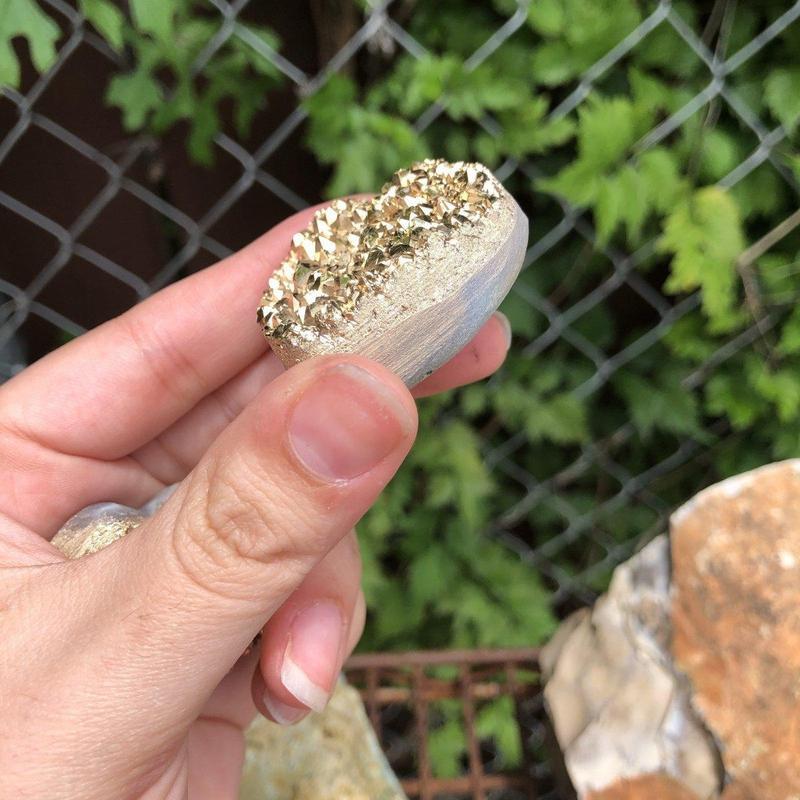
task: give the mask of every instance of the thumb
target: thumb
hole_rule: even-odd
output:
[[[103,651],[127,653],[114,663],[113,680],[141,689],[144,706],[156,691],[164,721],[194,714],[265,623],[324,556],[354,526],[398,468],[409,449],[416,431],[416,411],[412,398],[400,380],[375,363],[354,356],[308,360],[274,380],[224,432],[157,515],[112,546],[82,561],[97,577],[87,579],[104,599]],[[152,706],[147,717],[152,725]]]

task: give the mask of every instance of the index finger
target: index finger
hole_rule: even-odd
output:
[[[118,459],[151,440],[205,397],[241,371],[266,349],[255,321],[255,303],[269,276],[287,254],[293,234],[307,225],[319,205],[294,214],[236,254],[166,288],[126,312],[51,353],[0,388],[0,418],[7,427],[51,449],[68,454],[105,459]]]

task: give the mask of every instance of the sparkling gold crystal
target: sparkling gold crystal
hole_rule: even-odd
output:
[[[502,190],[496,179],[483,165],[463,162],[450,163],[443,160],[425,160],[395,173],[379,195],[369,200],[335,200],[332,205],[317,212],[307,228],[294,236],[289,255],[272,275],[258,309],[258,319],[268,337],[282,339],[310,326],[322,331],[350,318],[364,295],[380,292],[397,269],[425,269],[415,256],[432,232],[453,230],[476,224],[500,197]]]

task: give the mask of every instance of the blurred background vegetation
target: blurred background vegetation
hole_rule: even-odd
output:
[[[504,306],[514,329],[515,345],[501,374],[485,383],[422,402],[420,439],[408,462],[360,527],[370,618],[362,647],[370,650],[536,644],[553,631],[555,619],[604,588],[614,565],[666,526],[669,511],[719,477],[800,452],[800,219],[798,215],[800,88],[800,26],[789,2],[598,0],[399,0],[394,4],[322,0],[278,10],[262,3],[221,19],[227,3],[184,0],[77,0],[84,26],[114,53],[114,67],[80,75],[92,88],[96,112],[128,142],[144,142],[147,162],[137,179],[181,207],[169,170],[178,172],[185,152],[191,173],[230,174],[231,141],[251,152],[293,113],[303,117],[293,142],[270,157],[265,167],[306,201],[378,188],[394,169],[426,156],[479,160],[495,169],[532,219],[530,262]],[[55,64],[69,34],[62,3],[0,0],[0,80],[18,99]],[[445,773],[461,747],[457,725],[434,736],[438,768]],[[288,207],[261,215],[255,201],[242,214],[252,221],[250,236],[290,211]],[[489,705],[480,724],[516,750],[496,709]],[[165,261],[185,244],[171,222],[161,222]],[[313,79],[299,82],[291,67],[298,62]],[[338,57],[361,34],[364,45]],[[186,214],[201,217],[189,199]]]

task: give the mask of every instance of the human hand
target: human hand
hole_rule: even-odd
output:
[[[299,213],[229,259],[163,290],[135,308],[57,350],[0,388],[0,796],[22,798],[186,798],[236,798],[244,749],[243,732],[257,710],[279,722],[291,722],[324,705],[344,661],[361,635],[365,613],[357,545],[352,529],[399,466],[415,437],[416,419],[413,398],[398,379],[373,362],[354,356],[314,359],[285,372],[265,344],[251,316],[266,277],[287,251],[292,233],[306,225],[314,209]],[[74,561],[66,560],[48,541],[71,515],[91,503],[110,500],[137,507],[174,481],[181,484],[157,514],[107,549]],[[418,396],[484,377],[501,364],[508,346],[507,324],[493,316],[466,349],[415,389]],[[261,646],[242,656],[260,630]]]

